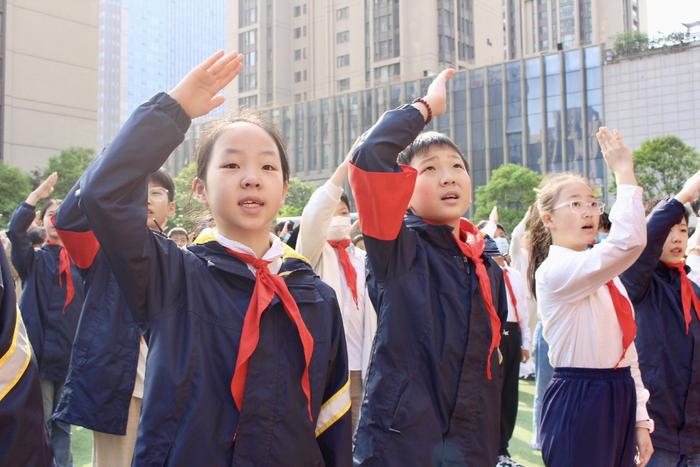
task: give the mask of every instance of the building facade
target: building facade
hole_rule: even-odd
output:
[[[203,0],[195,2],[183,0],[151,0],[147,2],[136,0],[100,0],[99,45],[99,131],[98,146],[102,147],[109,143],[128,116],[138,106],[159,91],[168,91],[191,69],[213,53],[226,47],[226,23],[228,4],[227,0]]]
[[[607,185],[605,165],[594,135],[603,122],[603,50],[601,46],[590,46],[482,67],[459,71],[449,83],[449,101],[447,114],[437,118],[427,128],[443,132],[452,138],[469,160],[474,188],[483,185],[488,181],[491,171],[508,162],[523,165],[541,173],[570,170],[589,177],[594,185],[604,190]],[[293,175],[302,179],[319,183],[329,178],[358,136],[375,122],[382,113],[424,95],[433,78],[427,78],[385,85],[359,91],[267,109],[263,113],[274,121],[285,137]],[[192,161],[197,132],[196,128],[191,136],[169,161],[171,170],[175,171]]]
[[[245,66],[237,85],[230,88],[227,95],[232,108],[265,108],[328,97],[344,93],[431,76],[448,66],[462,69],[472,66],[503,61],[503,4],[498,0],[433,0],[419,1],[379,0],[304,0],[284,1],[262,0],[241,0],[230,11],[229,48],[245,53]]]
[[[513,59],[530,56],[540,53],[568,49],[602,43],[610,45],[615,35],[625,32],[636,31],[646,32],[646,0],[504,0],[506,59]]]
[[[4,43],[0,53],[0,76],[4,76],[4,102],[0,102],[2,109],[2,161],[28,171],[43,168],[50,157],[71,146],[95,148],[97,128],[98,36],[98,0],[67,0],[59,2],[38,2],[27,0],[13,0],[3,4],[6,8],[1,20]]]

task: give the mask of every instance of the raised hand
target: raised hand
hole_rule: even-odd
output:
[[[601,127],[595,135],[601,147],[605,161],[609,168],[615,174],[618,184],[625,184],[636,185],[636,179],[634,175],[634,169],[632,153],[628,146],[624,142],[622,136],[618,130],[612,131],[605,127]]]
[[[225,99],[219,92],[239,74],[242,64],[243,55],[236,52],[226,53],[219,51],[189,72],[169,93],[182,107],[187,114],[192,119],[206,114],[223,103]]]
[[[675,197],[678,201],[684,204],[694,201],[698,196],[700,192],[700,170],[692,176],[684,183],[683,187]]]
[[[499,218],[498,207],[496,206],[494,206],[489,216],[489,221],[496,224],[499,222]]]
[[[455,69],[445,69],[434,79],[428,88],[426,95],[423,98],[430,106],[433,116],[439,116],[445,113],[447,106],[447,97],[446,84],[455,74]],[[421,111],[425,118],[427,118],[427,109],[420,103],[412,104]]]
[[[53,172],[31,193],[29,195],[26,200],[26,203],[32,206],[36,206],[40,201],[49,197],[53,193],[55,185],[58,179],[58,175],[57,172]]]

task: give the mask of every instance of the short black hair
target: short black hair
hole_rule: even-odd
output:
[[[468,174],[470,171],[469,163],[460,149],[449,137],[436,131],[430,131],[419,134],[417,138],[398,155],[398,162],[402,164],[410,164],[413,159],[417,154],[427,150],[432,146],[440,145],[444,145],[453,149],[457,152],[464,163]]]
[[[28,238],[32,245],[39,245],[43,244],[46,240],[47,235],[45,229],[40,227],[34,227],[29,229],[28,234]]]
[[[149,176],[148,181],[160,186],[164,188],[168,191],[168,198],[170,202],[174,201],[175,193],[175,188],[173,179],[171,175],[164,168],[160,168]]]
[[[52,199],[47,199],[44,203],[42,208],[40,212],[40,219],[44,220],[43,219],[48,209],[55,205],[60,205],[62,201],[63,200],[57,199],[50,198]]]
[[[611,222],[609,218],[609,215],[605,212],[604,212],[600,214],[599,229],[605,232],[609,232],[611,228]]]
[[[350,209],[350,204],[348,196],[344,193],[342,193],[340,197],[340,201],[344,203],[347,207],[349,211]]]

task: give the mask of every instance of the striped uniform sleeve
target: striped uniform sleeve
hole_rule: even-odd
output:
[[[398,257],[404,258],[412,252],[410,241],[407,242],[403,220],[414,190],[417,174],[416,170],[407,165],[398,165],[397,160],[399,153],[412,143],[424,127],[424,121],[421,113],[412,106],[405,106],[385,113],[372,128],[366,131],[353,153],[349,169],[349,181],[356,203],[369,261],[377,278],[381,280],[391,274]]]
[[[87,218],[79,206],[80,179],[69,193],[61,204],[55,215],[52,219],[53,224],[56,229],[59,236],[74,263],[79,269],[84,270],[89,269],[92,265],[100,247],[99,243],[96,238],[91,229]]]
[[[316,422],[315,432],[318,444],[327,466],[348,467],[352,466],[352,436],[351,407],[349,373],[346,345],[340,310],[336,298],[331,298],[334,315],[334,336],[331,347],[333,358],[328,368],[327,382],[322,403]]]

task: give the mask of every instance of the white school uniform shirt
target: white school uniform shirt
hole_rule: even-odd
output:
[[[521,331],[522,341],[521,348],[525,350],[530,350],[529,312],[527,306],[527,302],[525,288],[525,280],[523,275],[515,269],[506,265],[503,269],[507,270],[511,286],[517,302],[517,309],[520,320],[519,325]],[[516,310],[511,300],[510,293],[506,291],[508,310],[507,322],[517,323]]]
[[[363,379],[368,368],[372,345],[377,326],[377,317],[366,287],[365,259],[367,253],[351,244],[346,249],[357,274],[357,290],[359,310],[353,299],[336,252],[327,242],[327,230],[334,212],[340,200],[343,189],[329,180],[318,188],[312,195],[302,213],[299,235],[295,249],[308,260],[321,279],[334,289],[340,306],[346,339],[349,369],[353,371],[362,371]]]
[[[686,265],[692,269],[687,274],[690,280],[694,282],[696,285],[700,286],[700,255],[695,254],[687,255]],[[700,224],[695,228],[700,228]]]
[[[549,346],[549,358],[553,367],[567,367],[608,369],[616,367],[622,353],[622,333],[606,282],[614,278],[615,285],[626,298],[628,294],[617,276],[630,267],[638,259],[646,244],[646,224],[642,199],[642,189],[636,186],[619,185],[617,189],[617,199],[610,212],[612,227],[607,239],[587,250],[577,251],[554,245],[550,246],[549,255],[536,272],[536,286],[538,305],[543,323],[543,335]],[[639,368],[636,348],[633,342],[627,350],[625,357],[619,364],[620,369],[629,366],[635,384],[637,401],[636,418],[637,422],[649,420],[646,404],[650,394],[644,387]]]
[[[145,375],[148,348],[143,336],[140,336],[139,348],[139,352],[137,364],[137,369],[135,382],[134,389],[132,393],[133,397],[140,399],[143,398]]]

